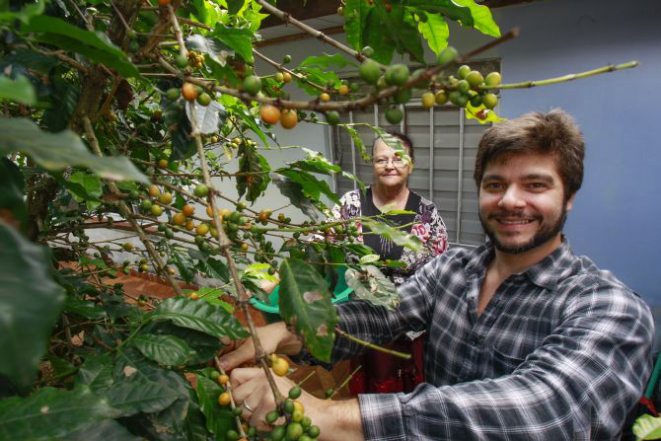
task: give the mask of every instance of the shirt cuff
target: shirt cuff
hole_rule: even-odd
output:
[[[397,394],[389,393],[381,394],[359,394],[358,396],[364,437],[366,441],[386,440],[391,441],[399,440],[406,441],[406,435],[403,414],[403,409]]]

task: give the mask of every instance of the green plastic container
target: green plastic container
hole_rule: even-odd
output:
[[[278,284],[269,295],[269,302],[268,304],[259,300],[255,297],[251,298],[250,303],[257,309],[265,313],[266,317],[269,322],[278,321],[280,320],[279,304],[279,290],[280,286]],[[346,283],[345,278],[346,266],[339,266],[335,268],[338,275],[338,281],[333,293],[332,303],[339,303],[347,301],[350,294],[354,291]]]

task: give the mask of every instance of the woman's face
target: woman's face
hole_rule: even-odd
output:
[[[406,185],[407,180],[412,170],[410,162],[405,160],[402,155],[390,147],[381,139],[377,139],[374,148],[373,163],[375,179],[377,183],[386,187]]]

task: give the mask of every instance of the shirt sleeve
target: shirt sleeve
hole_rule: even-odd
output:
[[[595,288],[576,297],[566,310],[558,328],[509,375],[496,378],[438,387],[422,383],[412,393],[360,395],[359,400],[365,440],[433,439],[438,440],[595,440],[618,439],[627,415],[641,396],[651,368],[650,353],[654,327],[649,309],[639,298],[628,292],[611,288]]]

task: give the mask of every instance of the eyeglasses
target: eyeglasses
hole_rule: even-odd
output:
[[[403,158],[399,156],[396,156],[392,158],[379,158],[374,160],[373,163],[378,167],[386,167],[389,162],[391,162],[393,167],[397,168],[401,168],[406,166],[407,164],[403,159]]]

